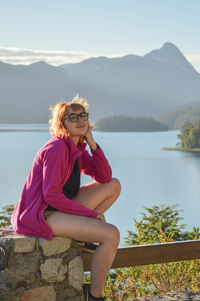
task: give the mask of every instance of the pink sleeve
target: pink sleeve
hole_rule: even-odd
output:
[[[112,177],[112,171],[107,159],[106,158],[104,154],[102,149],[101,149],[98,144],[98,149],[95,151],[91,150],[92,156],[89,154],[87,150],[84,150],[82,156],[82,170],[85,174],[89,175],[98,182],[101,183],[107,183],[111,181]]]
[[[76,215],[80,215],[92,217],[96,218],[98,214],[97,212],[91,210],[75,201],[68,198],[63,194],[62,189],[62,181],[64,173],[67,167],[65,163],[67,159],[67,155],[65,146],[61,142],[52,146],[48,149],[44,155],[43,160],[43,193],[44,199],[47,203],[58,210],[62,211]]]

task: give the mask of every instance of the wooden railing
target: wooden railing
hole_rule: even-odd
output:
[[[185,241],[165,243],[156,244],[148,245],[143,245],[120,248],[118,250],[115,259],[113,263],[112,268],[116,268],[145,265],[161,263],[181,261],[185,260],[200,259],[200,240],[193,240],[189,241]],[[93,251],[88,248],[82,247],[82,254],[84,269],[84,271],[90,271],[91,262]],[[93,245],[93,249],[95,249],[95,245]]]

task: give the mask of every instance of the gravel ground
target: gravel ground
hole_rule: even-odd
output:
[[[128,301],[131,301],[135,300],[140,301],[152,301],[161,300],[165,301],[180,300],[188,301],[191,300],[196,301],[200,301],[200,292],[196,293],[192,293],[184,291],[185,292],[174,293],[170,293],[164,296],[146,297],[141,297],[134,299]]]

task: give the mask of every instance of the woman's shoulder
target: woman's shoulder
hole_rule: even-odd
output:
[[[53,136],[47,141],[46,145],[61,146],[65,145],[65,139],[61,137],[57,136]]]
[[[47,150],[45,149],[57,148],[61,148],[65,146],[65,143],[63,138],[56,136],[51,137],[43,146],[42,149],[43,149]]]
[[[67,146],[63,138],[57,136],[53,136],[42,146],[38,153],[39,155],[43,155],[45,153],[52,152],[56,151],[54,152],[66,152],[67,148]]]

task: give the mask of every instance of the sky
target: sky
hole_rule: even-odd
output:
[[[13,64],[29,64],[34,62],[43,60],[51,64],[56,65],[67,63],[75,63],[91,57],[105,56],[112,57],[117,57],[129,54],[134,54],[142,56],[151,51],[162,47],[165,42],[170,42],[176,45],[179,49],[200,73],[200,0],[47,0],[0,0],[0,61]]]

